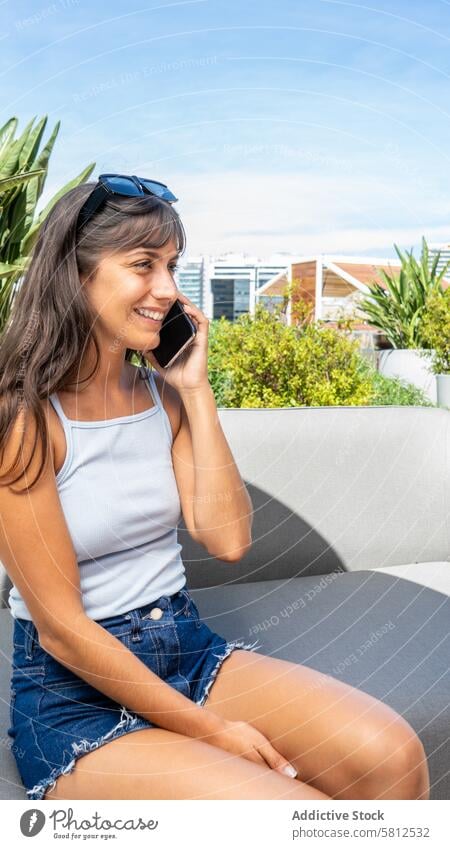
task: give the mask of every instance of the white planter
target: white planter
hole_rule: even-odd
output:
[[[436,374],[437,392],[437,402],[439,406],[444,407],[450,407],[450,374]]]
[[[379,351],[378,364],[378,371],[388,377],[398,377],[410,383],[423,390],[427,398],[433,403],[437,403],[436,377],[431,368],[432,350],[425,354],[416,349],[388,349]]]

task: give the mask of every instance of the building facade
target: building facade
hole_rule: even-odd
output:
[[[435,244],[431,244],[428,246],[429,250],[429,266],[431,270],[431,268],[433,261],[437,254],[440,253],[440,257],[437,266],[437,270],[439,273],[450,260],[450,243],[439,244]],[[449,266],[448,273],[450,272],[450,268]]]
[[[274,255],[266,261],[253,257],[234,254],[229,254],[210,262],[209,275],[212,304],[211,318],[218,319],[222,316],[233,322],[242,314],[254,315],[258,290],[281,271],[285,273],[291,259],[291,255]]]

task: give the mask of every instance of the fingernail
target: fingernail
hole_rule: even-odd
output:
[[[290,777],[294,778],[296,777],[298,773],[296,769],[291,765],[287,765],[289,766],[284,767],[283,772]]]

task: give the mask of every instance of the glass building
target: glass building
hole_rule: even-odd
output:
[[[210,308],[210,301],[209,288],[207,276],[207,262],[203,256],[186,258],[185,260],[181,259],[179,263],[179,267],[175,277],[179,289],[184,294],[200,309],[208,316],[208,311]]]
[[[446,263],[450,261],[450,243],[444,244],[433,244],[429,245],[429,266],[431,270],[433,261],[436,255],[440,252],[440,257],[437,266],[437,272],[441,271],[444,267]],[[450,265],[446,275],[446,278],[450,278]]]
[[[255,309],[255,300],[259,288],[278,273],[286,271],[290,261],[290,255],[276,255],[271,257],[269,261],[263,261],[255,257],[250,257],[234,254],[229,254],[209,262],[209,287],[211,295],[211,313],[208,318],[218,319],[222,316],[233,322],[241,315],[247,313],[254,315]]]

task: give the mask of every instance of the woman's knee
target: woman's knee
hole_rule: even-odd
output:
[[[410,725],[399,715],[397,720],[382,727],[377,723],[362,726],[361,733],[361,745],[355,754],[354,763],[358,773],[357,777],[365,788],[366,798],[407,799],[429,799],[429,774],[426,754],[422,742]]]

